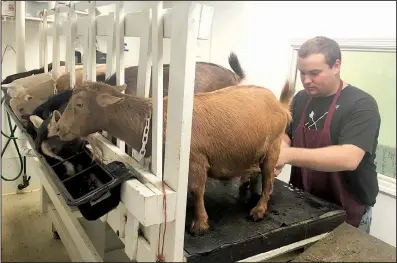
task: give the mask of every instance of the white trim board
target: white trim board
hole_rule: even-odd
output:
[[[339,44],[341,51],[357,51],[380,52],[396,52],[396,39],[386,38],[373,39],[355,38],[332,38]],[[301,46],[307,39],[302,39],[290,39],[288,42],[291,48],[291,54],[289,64],[288,74],[290,83],[295,86],[295,81],[297,73],[297,56],[298,50]],[[378,177],[379,191],[386,194],[396,197],[396,178],[389,177],[378,173]]]
[[[371,51],[396,52],[396,39],[386,38],[373,39],[355,38],[333,38],[339,45],[342,51],[343,50]],[[298,50],[300,47],[307,39],[290,39],[288,42],[293,49]]]
[[[378,178],[379,192],[385,193],[394,197],[395,199],[396,195],[396,178],[394,178],[387,176],[378,173]]]

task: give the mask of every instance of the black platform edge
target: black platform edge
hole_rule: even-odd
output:
[[[276,229],[264,234],[259,234],[249,239],[242,243],[232,244],[228,244],[208,252],[200,254],[189,254],[185,249],[184,255],[189,263],[201,263],[208,262],[212,263],[229,262],[235,262],[241,260],[279,248],[283,246],[297,242],[329,232],[333,230],[340,225],[346,220],[346,213],[342,210],[337,210],[335,211],[329,212],[319,217]],[[288,228],[288,234],[286,237],[284,231]],[[322,220],[325,216],[327,220]],[[301,231],[303,227],[306,231]]]

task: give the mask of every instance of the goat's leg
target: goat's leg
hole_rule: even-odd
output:
[[[190,228],[190,233],[193,235],[201,235],[208,231],[209,227],[208,222],[208,216],[205,208],[204,201],[204,197],[205,187],[207,175],[207,170],[206,166],[201,163],[195,163],[191,162],[189,169],[189,190],[192,194],[194,199],[194,218]]]
[[[261,197],[259,201],[255,207],[250,211],[250,216],[251,220],[256,221],[262,220],[267,211],[267,207],[271,192],[273,187],[274,177],[274,168],[277,163],[279,157],[280,149],[280,140],[275,140],[269,148],[265,158],[260,165],[262,174],[262,192]]]
[[[248,174],[244,174],[246,175],[241,176],[240,180],[239,189],[239,201],[243,203],[248,203],[251,196],[250,191],[250,182],[251,184],[250,175]]]

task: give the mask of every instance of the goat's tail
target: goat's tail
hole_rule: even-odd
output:
[[[231,52],[228,59],[229,63],[229,64],[232,69],[240,78],[240,80],[244,80],[246,78],[246,74],[245,73],[241,66],[241,65],[237,56],[234,52]]]
[[[290,121],[292,117],[291,115],[290,106],[291,102],[295,92],[295,89],[293,85],[287,80],[285,83],[281,93],[279,101],[283,105],[285,109],[288,113],[288,120]]]
[[[283,104],[289,107],[295,92],[295,91],[294,87],[290,84],[288,80],[285,83],[281,93],[279,101]]]

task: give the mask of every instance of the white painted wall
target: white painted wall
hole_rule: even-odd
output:
[[[278,95],[287,76],[290,59],[288,39],[295,38],[308,38],[318,35],[324,35],[329,37],[352,38],[396,38],[396,2],[355,2],[351,1],[335,2],[278,2],[274,1],[256,2],[231,1],[227,2],[215,1],[197,1],[215,8],[212,37],[212,41],[206,44],[199,43],[200,51],[198,60],[207,60],[228,67],[227,58],[231,50],[236,52],[252,83],[264,86],[272,90]],[[371,234],[394,246],[396,238],[396,198],[380,193],[373,211],[373,221]],[[38,67],[38,23],[31,22],[26,25],[27,42],[26,61],[27,69]],[[138,39],[126,39],[129,50],[126,54],[126,64],[137,65],[139,43]],[[10,74],[15,73],[15,58],[10,52],[4,59],[2,70],[3,78]],[[15,38],[13,30],[9,25],[3,23],[2,44],[3,50],[6,43],[12,43],[15,48]],[[124,3],[126,12],[140,10],[149,6],[149,2],[136,1]],[[169,43],[165,42],[164,61],[169,62]],[[13,187],[3,181],[3,193],[13,191]],[[3,172],[9,173],[11,159],[7,159]],[[288,180],[289,172],[287,167],[280,177]],[[99,45],[102,51],[106,50],[106,43],[99,39]],[[171,6],[172,2],[164,2],[165,7]],[[103,13],[110,11],[105,8],[100,8]],[[387,216],[382,214],[387,210]]]

